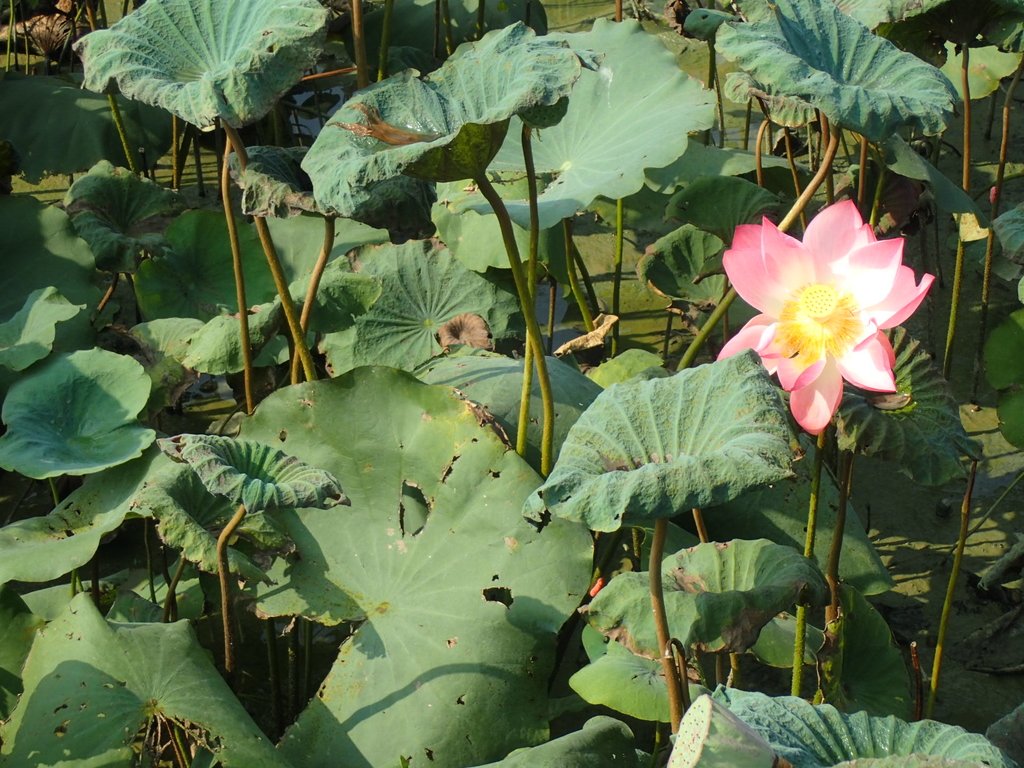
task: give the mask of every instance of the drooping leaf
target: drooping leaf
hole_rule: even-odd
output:
[[[713,696],[768,741],[778,754],[794,764],[807,768],[828,768],[852,759],[919,755],[966,761],[994,768],[1015,768],[998,749],[980,735],[970,733],[959,727],[928,720],[908,723],[893,717],[872,717],[864,711],[849,715],[841,713],[830,705],[813,705],[795,696],[770,697],[761,693],[719,688]]]
[[[57,325],[76,316],[85,306],[71,304],[52,286],[35,290],[26,297],[24,306],[6,321],[0,323],[0,365],[12,371],[21,371],[47,356],[53,347]]]
[[[856,19],[870,29],[874,29],[883,23],[888,23],[900,21],[921,14],[946,3],[949,0],[834,0],[837,7],[845,13]]]
[[[698,142],[689,142],[685,152],[674,162],[662,168],[649,169],[645,172],[648,187],[659,192],[673,192],[676,188],[690,184],[706,177],[719,176],[734,176],[752,173],[756,170],[756,159],[753,152],[732,148],[720,148],[713,145],[705,145]],[[762,155],[762,168],[788,168],[788,160],[772,155]]]
[[[896,404],[878,395],[846,389],[836,417],[838,445],[841,449],[878,457],[896,464],[900,471],[924,485],[940,485],[963,474],[961,455],[976,456],[979,448],[967,435],[960,420],[959,410],[947,383],[935,367],[928,353],[902,328],[897,328],[893,340],[895,358]]]
[[[152,387],[147,409],[151,412],[176,404],[186,388],[195,378],[195,374],[185,369],[181,362],[188,349],[187,343],[190,336],[202,327],[202,322],[194,318],[169,318],[137,324],[129,332],[129,336],[141,346],[141,361],[152,382]]]
[[[547,739],[547,681],[553,664],[556,633],[589,586],[592,551],[590,538],[582,527],[558,521],[539,532],[520,517],[521,502],[539,481],[537,475],[488,428],[480,426],[472,409],[444,388],[425,385],[391,368],[358,369],[340,378],[282,389],[267,398],[241,431],[242,438],[276,445],[338,476],[353,502],[341,526],[334,512],[301,509],[281,521],[298,549],[295,558],[278,560],[268,573],[278,584],[257,587],[257,610],[264,615],[302,615],[329,625],[348,619],[366,619],[343,646],[319,693],[285,736],[281,751],[298,766],[322,763],[398,765],[400,756],[421,758],[429,748],[437,764],[470,765],[503,758],[511,749]]]
[[[98,268],[113,272],[135,272],[142,251],[161,254],[166,247],[163,232],[169,221],[185,207],[176,193],[104,160],[98,163],[70,187],[63,202],[77,233],[90,244]]]
[[[518,303],[514,295],[467,268],[446,250],[428,241],[411,241],[400,246],[389,245],[361,250],[354,265],[356,271],[379,279],[382,287],[381,296],[366,313],[356,318],[351,328],[325,337],[322,344],[334,376],[361,365],[380,364],[411,370],[442,351],[436,335],[443,324],[460,314],[471,313],[484,318],[494,340],[514,335],[519,316]]]
[[[224,768],[248,766],[286,767],[288,763],[277,754],[271,741],[262,734],[210,662],[187,622],[133,625],[106,622],[85,592],[72,599],[65,613],[41,631],[24,668],[24,693],[10,721],[4,724],[2,753],[12,765],[128,765],[132,760],[137,733],[154,717],[161,717],[191,730],[212,750]]]
[[[937,205],[941,210],[953,213],[965,212],[981,216],[981,212],[974,200],[925,158],[918,153],[899,135],[893,135],[886,140],[883,145],[886,167],[897,174],[908,178],[926,182],[934,197]]]
[[[632,732],[624,723],[609,717],[600,716],[589,719],[580,731],[563,736],[542,745],[515,751],[503,760],[478,768],[590,768],[601,765],[612,765],[623,768],[635,768],[639,765]]]
[[[546,511],[558,517],[582,521],[593,530],[608,531],[630,524],[678,514],[680,510],[724,502],[755,486],[780,480],[790,474],[789,428],[779,398],[762,365],[751,355],[744,354],[681,372],[668,378],[626,382],[605,389],[570,430],[551,475],[523,508],[528,517],[541,518]]]
[[[325,37],[326,11],[315,0],[208,0],[200,4],[182,0],[159,0],[136,9],[109,28],[89,34],[73,46],[82,59],[85,72],[85,88],[102,93],[110,92],[114,85],[129,98],[159,107],[198,127],[207,127],[218,117],[237,129],[264,116],[284,93],[314,64]]]
[[[827,598],[828,590],[820,570],[797,550],[761,539],[750,541],[709,542],[685,549],[666,559],[663,565],[665,608],[672,637],[678,638],[687,648],[694,646],[703,651],[743,653],[755,643],[761,630],[776,614],[789,609],[796,603],[822,604]],[[634,652],[657,658],[659,648],[649,598],[648,573],[623,573],[614,577],[589,605],[587,615],[589,624]]]
[[[721,256],[724,250],[724,244],[719,238],[690,224],[686,224],[648,247],[637,263],[637,276],[657,293],[671,300],[681,300],[704,306],[717,304],[725,292],[725,275],[711,275],[715,271],[721,271]]]
[[[969,51],[968,84],[971,100],[978,100],[986,97],[998,90],[1001,81],[1014,73],[1021,61],[1021,53],[1010,53],[1002,51],[992,45],[983,47],[971,47]],[[946,54],[946,61],[941,70],[953,84],[957,91],[959,99],[963,101],[962,81],[963,53],[958,52],[954,44],[948,40],[945,44]]]
[[[587,377],[603,388],[607,388],[613,384],[625,382],[635,377],[644,379],[665,377],[669,375],[663,364],[661,357],[645,350],[637,349],[628,349],[615,357],[587,371]]]
[[[411,70],[389,78],[354,95],[330,118],[301,164],[311,178],[318,205],[341,216],[353,216],[371,196],[371,186],[404,173],[435,181],[451,181],[474,177],[483,172],[502,143],[509,118],[531,107],[553,105],[568,94],[583,68],[579,57],[564,41],[536,37],[532,30],[519,23],[490,33],[478,41],[463,45],[442,67],[421,80]],[[509,71],[517,72],[514,78],[506,77]]]
[[[1024,260],[1024,203],[1003,213],[992,221],[992,226],[1003,250],[1004,255],[1012,261],[1019,263]]]
[[[775,94],[797,97],[822,110],[832,123],[857,131],[875,142],[886,138],[902,125],[912,125],[929,135],[943,132],[950,117],[957,93],[947,78],[934,68],[911,54],[901,52],[889,41],[871,34],[866,27],[840,11],[833,3],[819,0],[777,0],[763,20],[751,23],[727,23],[717,32],[716,49],[762,84],[770,86]]]
[[[722,176],[699,179],[675,193],[671,198],[665,212],[667,218],[692,225],[717,236],[722,242],[730,243],[737,226],[746,223],[760,223],[763,216],[777,214],[783,206],[782,200],[771,192],[745,179],[732,176]]]
[[[864,711],[873,716],[894,715],[901,718],[910,718],[912,709],[909,673],[900,651],[894,644],[891,632],[885,620],[858,591],[843,583],[840,587],[840,617],[826,625],[824,646],[818,655],[819,686],[826,702],[845,712]]]
[[[22,690],[22,670],[37,631],[45,622],[31,612],[17,593],[9,587],[0,586],[0,722],[9,718],[12,711]]]
[[[312,466],[269,445],[212,435],[183,434],[158,441],[160,448],[173,459],[189,465],[209,493],[227,498],[232,504],[242,504],[248,512],[255,513],[303,507],[328,508],[348,502],[339,483],[330,473]]]
[[[49,174],[70,174],[86,170],[101,160],[125,163],[124,150],[106,97],[82,90],[80,76],[26,76],[14,71],[0,72],[0,134],[19,149],[19,169],[29,183],[36,184]],[[118,96],[117,102],[131,146],[143,148],[150,167],[166,154],[171,142],[171,127],[165,112]]]
[[[312,183],[299,165],[308,150],[304,147],[255,146],[247,148],[248,163],[244,171],[239,172],[237,156],[231,156],[231,169],[237,184],[242,190],[242,210],[247,215],[267,217],[285,217],[297,215],[303,212],[318,212],[312,193]]]
[[[188,337],[186,349],[181,360],[185,367],[201,372],[219,375],[241,371],[244,367],[244,356],[239,328],[240,322],[237,314],[223,314],[212,318]],[[249,345],[255,357],[281,332],[284,321],[283,310],[279,301],[251,307],[247,316]]]
[[[522,361],[500,356],[473,356],[444,357],[431,364],[419,377],[427,383],[452,386],[467,399],[484,407],[496,420],[510,440],[514,442],[518,427],[523,365]],[[558,453],[570,428],[599,394],[601,388],[593,383],[571,366],[555,358],[548,358],[548,368],[555,404],[555,417],[553,437],[554,455]],[[526,459],[536,470],[540,465],[540,448],[542,428],[542,407],[539,384],[535,376],[532,384],[530,409],[531,419],[527,429],[527,446]]]
[[[8,431],[0,438],[0,466],[39,479],[67,474],[76,475],[90,474],[123,463],[140,455],[154,440],[156,432],[137,423],[136,416],[146,406],[151,386],[150,380],[140,364],[131,358],[99,349],[93,349],[53,356],[44,364],[12,385],[3,404],[3,419]]]
[[[682,73],[671,55],[657,39],[631,20],[618,24],[599,18],[590,32],[552,35],[579,50],[588,49],[604,55],[595,71],[584,71],[570,98],[567,113],[559,124],[535,133],[532,143],[536,172],[555,175],[538,199],[540,226],[547,229],[589,205],[599,195],[615,200],[637,192],[644,184],[644,168],[659,168],[676,160],[686,149],[688,132],[709,128],[714,120],[713,96],[700,83]],[[524,169],[520,127],[513,123],[509,136],[492,165],[492,170],[522,175]],[[522,228],[530,226],[527,200],[508,200],[509,213]],[[452,202],[455,209],[490,210],[479,195]],[[642,113],[644,120],[633,119]]]
[[[776,124],[791,129],[800,128],[815,122],[817,118],[814,106],[804,99],[789,94],[772,85],[761,83],[745,71],[736,71],[727,74],[723,88],[723,95],[731,101],[743,104],[754,98],[767,112],[767,116]]]

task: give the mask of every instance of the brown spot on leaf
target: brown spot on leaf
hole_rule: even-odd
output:
[[[481,316],[471,313],[462,313],[445,322],[438,330],[438,339],[441,346],[446,349],[454,345],[463,345],[483,349],[492,349],[492,338],[487,323]]]

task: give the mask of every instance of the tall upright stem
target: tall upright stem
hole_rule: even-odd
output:
[[[576,265],[573,252],[572,219],[567,217],[562,222],[565,245],[567,273],[571,292],[579,308],[585,329],[588,333],[594,330],[594,323],[592,314],[581,289],[576,271]]]
[[[134,158],[134,154],[131,150],[123,120],[122,115],[114,95],[108,93],[107,98],[114,124],[119,137],[128,166],[132,173],[138,175],[139,171],[138,165]]]
[[[541,446],[541,475],[546,476],[550,473],[553,460],[554,400],[538,323],[532,298],[529,292],[511,222],[508,212],[500,196],[482,172],[474,181],[480,191],[491,206],[498,221],[524,318],[526,323],[527,341],[532,347],[541,391],[543,414],[543,426]]]
[[[367,61],[365,41],[363,30],[363,19],[362,0],[350,0],[351,14],[351,25],[356,73],[357,87],[361,89],[367,87],[370,81]]]
[[[624,204],[621,198],[616,201],[616,228],[613,261],[613,285],[611,313],[620,318],[620,306],[624,235]],[[616,322],[612,329],[611,356],[615,357],[619,351],[619,342],[620,324]]]
[[[240,505],[235,513],[218,537],[216,548],[216,553],[218,565],[218,573],[221,595],[221,604],[224,638],[224,647],[225,669],[229,676],[235,672],[234,633],[230,581],[230,574],[227,550],[229,541],[245,517],[246,511],[244,505]]]
[[[378,54],[378,65],[377,80],[380,81],[386,78],[388,74],[388,58],[390,45],[391,31],[394,4],[394,0],[385,0],[384,11],[383,15],[381,39]]]
[[[821,475],[827,431],[827,427],[817,437],[814,462],[812,473],[805,541],[804,556],[809,559],[813,558],[817,516],[819,505]],[[796,613],[796,629],[794,645],[791,691],[791,695],[800,697],[801,693],[806,630],[806,606],[798,605]]]
[[[671,732],[677,734],[683,713],[682,702],[682,685],[672,649],[670,633],[665,609],[662,580],[662,564],[668,522],[665,518],[658,518],[655,523],[649,560],[649,590],[659,650],[659,655],[668,690]]]
[[[527,291],[535,307],[539,237],[539,215],[537,182],[532,150],[532,129],[524,123],[521,134],[521,141],[527,178],[530,221],[528,262],[527,273]],[[520,398],[519,420],[517,424],[516,451],[520,455],[525,457],[533,381],[533,345],[527,344],[525,348]]]
[[[248,307],[246,299],[245,284],[237,226],[230,197],[229,159],[231,150],[231,142],[225,142],[224,157],[221,170],[220,188],[232,257],[232,262],[238,308],[240,341],[243,361],[243,386],[247,414],[251,414],[255,407],[253,391],[253,365],[248,320]]]
[[[826,611],[826,623],[835,621],[838,617],[840,603],[839,586],[839,567],[847,514],[848,502],[851,491],[854,462],[854,453],[844,453],[840,460],[841,470],[840,485],[839,489],[840,495],[836,519],[825,575],[830,591],[830,604]]]
[[[857,204],[863,218],[866,213],[864,209],[866,198],[866,188],[868,157],[869,141],[865,136],[861,135],[859,145],[859,158],[857,192]]]
[[[334,243],[336,227],[336,221],[335,216],[324,216],[324,238],[317,260],[312,271],[300,315],[299,324],[304,336],[308,330],[312,311],[320,282]],[[293,384],[299,383],[299,358],[296,354],[292,357],[291,368],[291,380]]]

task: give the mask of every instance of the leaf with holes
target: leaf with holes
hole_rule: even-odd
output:
[[[366,619],[346,642],[318,694],[285,736],[280,751],[297,765],[338,764],[398,765],[401,756],[421,758],[429,751],[439,765],[475,765],[504,757],[511,749],[544,741],[548,736],[547,684],[554,660],[556,632],[575,609],[589,585],[592,545],[585,528],[557,520],[540,532],[520,517],[521,503],[540,478],[486,426],[481,426],[475,409],[453,397],[447,388],[428,386],[393,368],[360,368],[340,378],[289,387],[270,395],[241,429],[241,438],[275,445],[338,476],[353,502],[342,523],[331,510],[302,509],[280,521],[297,548],[296,557],[278,559],[268,571],[276,586],[254,585],[257,612],[273,616],[301,615],[325,624]]]
[[[86,307],[69,303],[53,286],[35,290],[26,297],[24,306],[6,321],[0,323],[0,366],[13,371],[21,371],[47,356],[53,347],[58,325],[74,317]]]

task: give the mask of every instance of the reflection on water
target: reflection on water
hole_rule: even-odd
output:
[[[615,0],[544,0],[543,4],[548,18],[549,30],[575,31],[588,26],[595,18],[614,18]]]

